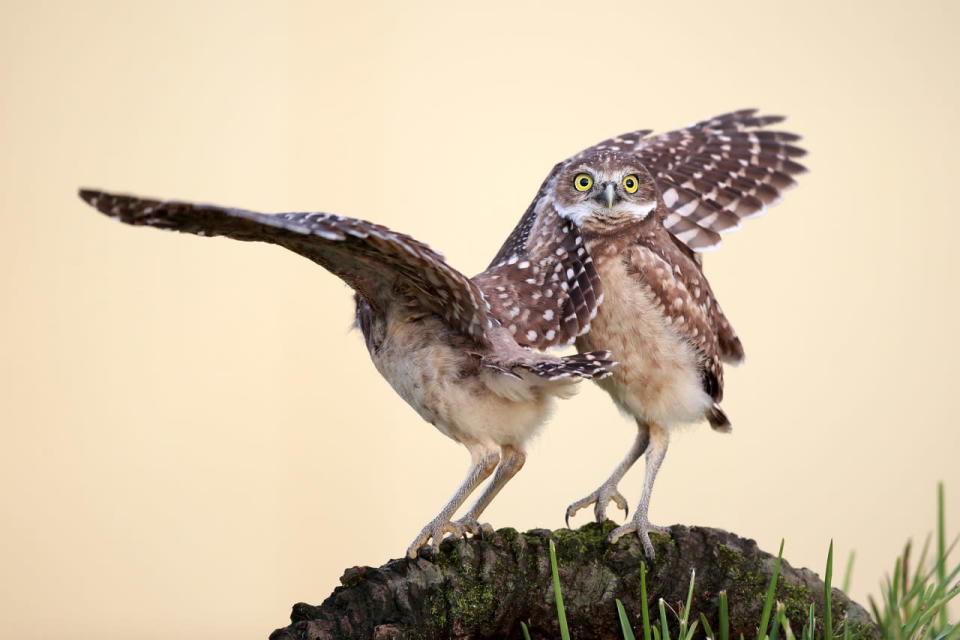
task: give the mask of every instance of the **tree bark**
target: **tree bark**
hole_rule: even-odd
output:
[[[345,571],[340,586],[320,605],[294,604],[290,626],[274,631],[270,640],[385,639],[399,638],[444,639],[522,638],[521,621],[527,625],[532,638],[560,638],[547,541],[555,540],[566,617],[572,638],[623,639],[615,601],[621,599],[636,635],[641,638],[641,607],[648,606],[651,624],[659,624],[659,599],[665,600],[671,637],[677,638],[679,605],[685,601],[693,570],[695,575],[690,624],[704,615],[713,631],[719,631],[718,594],[725,590],[728,596],[730,638],[756,638],[764,599],[777,558],[758,549],[755,542],[718,529],[674,526],[668,535],[651,535],[657,552],[654,562],[646,561],[637,536],[626,536],[612,546],[603,541],[615,524],[589,524],[578,530],[535,530],[522,534],[506,528],[485,537],[443,542],[436,558],[424,552],[416,560],[396,559],[379,568],[354,567]],[[795,569],[783,560],[776,592],[777,600],[784,603],[791,627],[797,636],[807,622],[811,603],[815,605],[817,632],[822,638],[824,583],[809,569]],[[865,610],[836,589],[832,591],[834,631],[848,625],[854,638],[879,638],[879,633]],[[646,603],[640,601],[641,564],[646,563]],[[701,624],[695,637],[705,638]]]

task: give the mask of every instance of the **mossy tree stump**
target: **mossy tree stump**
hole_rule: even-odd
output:
[[[615,524],[589,524],[578,530],[534,530],[523,534],[505,528],[488,537],[442,542],[438,556],[394,560],[379,568],[355,567],[345,571],[339,588],[318,607],[301,603],[293,606],[292,624],[273,633],[270,640],[384,639],[395,638],[445,639],[522,638],[520,622],[525,622],[533,638],[560,638],[551,574],[548,545],[550,538],[555,541],[567,621],[573,638],[623,638],[614,599],[620,598],[638,635],[641,628],[641,606],[649,606],[651,620],[659,620],[658,601],[662,598],[675,612],[686,597],[692,569],[696,571],[691,622],[704,614],[713,629],[718,629],[718,593],[725,589],[729,598],[730,638],[755,638],[766,592],[777,558],[758,549],[756,542],[713,528],[673,526],[669,535],[652,535],[657,558],[647,562],[636,536],[627,536],[611,546],[603,541]],[[792,627],[797,635],[807,621],[810,603],[815,603],[818,632],[822,634],[823,582],[808,569],[795,569],[783,560],[775,597],[784,604]],[[834,629],[848,625],[856,638],[878,638],[878,634],[866,611],[835,588],[832,593]],[[642,562],[647,563],[647,603],[640,602],[640,574]],[[671,636],[676,637],[678,620],[671,615]]]

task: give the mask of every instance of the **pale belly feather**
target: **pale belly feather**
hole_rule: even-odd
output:
[[[519,380],[502,380],[503,374],[488,370],[462,375],[470,357],[464,349],[452,346],[446,335],[449,330],[437,319],[428,318],[420,322],[434,323],[438,326],[425,329],[422,325],[403,322],[391,322],[379,351],[370,354],[375,366],[401,397],[425,420],[456,441],[466,444],[476,443],[521,446],[545,422],[551,408],[551,394],[528,388],[521,389]],[[510,384],[516,386],[518,393],[508,393]]]
[[[588,333],[577,340],[579,351],[609,349],[618,363],[611,375],[598,383],[623,411],[642,421],[655,423],[664,428],[701,420],[713,401],[703,389],[699,374],[698,357],[693,347],[673,330],[655,306],[644,286],[628,273],[619,259],[603,263],[600,274],[606,294]]]

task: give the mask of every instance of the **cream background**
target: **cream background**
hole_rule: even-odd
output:
[[[3,2],[0,18],[0,244],[0,630],[10,638],[261,638],[286,622],[292,602],[321,602],[346,566],[381,563],[398,555],[459,483],[468,455],[414,415],[376,374],[351,323],[350,291],[319,268],[280,249],[126,228],[94,212],[75,198],[79,186],[280,211],[318,209],[375,220],[427,241],[468,274],[484,268],[554,162],[602,138],[641,126],[665,130],[746,105],[790,116],[784,128],[803,134],[811,171],[766,218],[752,221],[706,261],[707,274],[748,350],[746,365],[728,372],[726,409],[735,423],[732,438],[715,435],[703,424],[676,437],[656,485],[652,519],[729,528],[773,551],[783,536],[789,561],[821,571],[831,537],[841,566],[851,548],[858,552],[852,594],[865,601],[908,536],[921,539],[934,525],[935,484],[945,480],[951,524],[960,519],[957,390],[958,86],[957,3],[729,3],[482,3],[482,9],[407,4],[168,2]],[[560,527],[565,506],[595,487],[621,457],[635,431],[596,389],[566,403],[531,448],[528,464],[486,513],[494,526]],[[621,486],[633,506],[638,500],[640,465]]]

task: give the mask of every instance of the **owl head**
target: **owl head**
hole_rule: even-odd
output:
[[[560,216],[570,220],[579,227],[597,225],[606,227],[641,221],[647,218],[655,211],[657,204],[656,190],[653,179],[647,169],[631,154],[609,151],[602,151],[569,160],[558,174],[555,184],[556,206]]]

